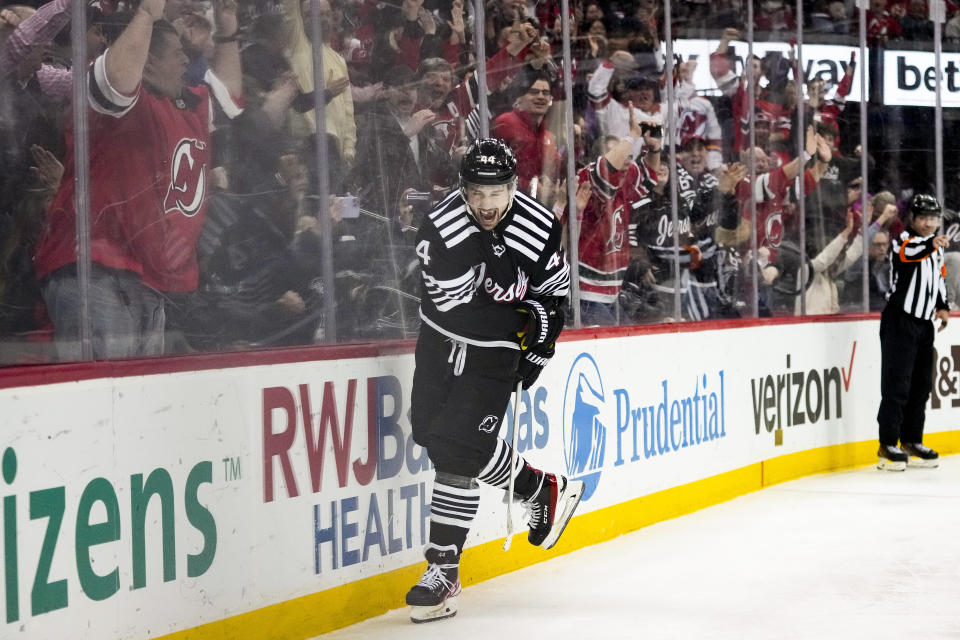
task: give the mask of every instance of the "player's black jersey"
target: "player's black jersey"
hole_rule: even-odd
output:
[[[518,348],[516,332],[522,328],[523,319],[514,307],[524,299],[548,300],[567,297],[570,281],[570,272],[561,241],[561,225],[553,214],[536,201],[517,191],[510,209],[494,230],[484,231],[468,212],[459,191],[454,191],[426,216],[417,234],[416,251],[420,261],[422,289],[420,313],[424,323],[446,336],[476,346]]]
[[[658,280],[673,278],[673,261],[678,259],[681,269],[688,268],[691,261],[691,250],[694,240],[692,233],[691,224],[697,198],[696,184],[691,175],[678,165],[677,170],[678,186],[678,198],[679,256],[674,253],[674,227],[669,188],[662,194],[655,194],[648,203],[633,210],[631,217],[631,245],[644,249],[649,258],[649,262]]]
[[[726,194],[720,191],[718,178],[709,172],[704,172],[696,180],[696,197],[695,204],[691,212],[692,232],[703,265],[693,273],[698,283],[715,283],[717,279],[718,248],[715,239],[717,228],[734,229],[738,226],[740,218],[739,206],[734,193]]]
[[[642,263],[649,267],[656,282],[651,287],[665,298],[665,304],[670,305],[678,284],[681,294],[683,318],[702,320],[711,316],[710,306],[718,296],[718,250],[714,235],[719,226],[735,227],[740,219],[735,197],[722,194],[716,177],[707,171],[695,178],[679,164],[677,170],[678,198],[678,252],[674,247],[674,225],[669,191],[653,197],[649,203],[636,209],[631,219],[631,245],[639,248]],[[674,261],[679,265],[679,282],[674,279]]]

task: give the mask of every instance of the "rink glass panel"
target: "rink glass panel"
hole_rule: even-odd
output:
[[[335,46],[322,49],[324,92],[314,93],[310,5],[288,2],[261,13],[245,5],[238,16],[243,40],[243,115],[232,119],[218,111],[203,157],[205,219],[195,237],[155,231],[167,215],[126,217],[116,252],[142,258],[144,241],[166,260],[196,260],[196,285],[146,288],[147,304],[125,307],[137,269],[102,270],[60,266],[52,273],[74,275],[74,290],[51,297],[51,271],[40,274],[35,256],[40,242],[99,256],[89,231],[129,197],[115,186],[124,153],[138,153],[150,136],[131,136],[113,149],[119,159],[103,161],[103,116],[88,111],[85,123],[89,153],[77,168],[63,132],[74,127],[69,91],[56,97],[6,76],[2,88],[3,197],[0,236],[0,361],[5,365],[134,356],[121,345],[159,325],[162,348],[144,353],[169,355],[242,349],[414,338],[418,329],[419,278],[412,237],[429,207],[457,186],[455,167],[467,143],[515,107],[522,62],[512,55],[505,66],[486,69],[489,86],[484,106],[475,74],[477,25],[484,25],[486,62],[526,35],[511,3],[493,3],[489,15],[474,16],[474,2],[464,9],[462,38],[450,8],[440,7],[433,22],[416,17],[424,36],[416,47],[407,36],[402,12],[357,15],[353,7],[317,5],[322,38]],[[845,31],[784,3],[802,27],[801,100],[809,99],[811,81],[821,80],[825,97],[834,98],[851,50],[858,50],[853,90],[836,118],[839,154],[851,161],[836,173],[845,200],[850,182],[860,181],[869,197],[891,192],[898,215],[884,224],[895,228],[912,193],[942,193],[950,225],[960,189],[950,148],[938,159],[933,67],[944,69],[942,140],[953,139],[957,126],[951,90],[960,56],[945,22],[942,59],[919,23],[916,37],[883,40],[866,33],[868,61],[861,60],[856,13]],[[590,77],[616,50],[627,50],[635,61],[626,76],[657,76],[655,48],[665,51],[668,38],[681,74],[695,57],[694,96],[708,101],[721,135],[710,168],[739,160],[734,103],[714,82],[710,61],[726,26],[740,29],[740,38],[730,42],[729,63],[739,76],[748,50],[747,7],[741,3],[638,2],[631,12],[600,4],[571,2],[571,31],[561,31],[559,3],[534,15],[550,48],[544,63],[554,74],[552,104],[545,118],[553,147],[542,151],[546,166],[525,189],[561,216],[567,202],[563,181],[578,181],[564,161],[573,152],[576,171],[603,155],[605,141],[588,94]],[[802,223],[794,195],[787,198],[776,278],[768,283],[758,276],[763,247],[752,245],[752,212],[740,209],[747,226],[713,239],[725,262],[726,306],[702,318],[799,313],[800,263],[810,264],[846,225],[847,204],[854,208],[854,239],[844,245],[844,254],[862,241],[863,206],[858,199],[831,206],[806,198]],[[669,269],[651,294],[650,278],[612,305],[612,325],[698,320],[671,291],[679,271]],[[863,269],[872,275],[870,241],[858,260],[842,269],[836,259],[825,271],[842,313],[879,309],[877,298],[864,291]],[[756,8],[753,52],[767,62],[761,92],[784,71],[796,94],[793,70],[787,60],[793,30],[764,28],[764,9]],[[681,168],[685,160],[681,116],[691,95],[660,84],[656,90],[662,113],[677,115],[677,140],[666,140],[662,161],[669,166],[671,143]],[[66,28],[50,47],[17,67],[25,75],[38,61],[62,68],[82,54]],[[191,59],[214,46],[204,20],[183,14],[185,52]],[[73,179],[85,170],[90,177],[89,195],[78,208],[64,194],[57,200],[61,164]],[[572,50],[572,123],[566,122],[562,51],[565,34]],[[775,141],[787,163],[798,154],[799,109],[788,110],[790,138]],[[86,225],[53,224],[53,201],[86,215]],[[668,224],[665,233],[677,256],[692,243],[682,225]],[[867,140],[860,137],[859,73],[868,78]],[[446,59],[421,76],[402,69],[427,58]],[[163,323],[141,321],[142,310],[163,308]],[[325,135],[317,136],[316,95],[323,101]],[[53,316],[74,329],[55,339]],[[693,272],[687,264],[677,283],[682,293]],[[866,176],[859,168],[862,149],[870,156]],[[400,121],[417,130],[412,147]],[[445,117],[416,115],[431,105]],[[803,110],[804,127],[815,121],[810,108]],[[295,51],[288,60],[270,53],[282,49]],[[667,188],[664,195],[671,214],[675,195]],[[472,119],[462,106],[483,105]],[[352,88],[337,82],[347,70]]]

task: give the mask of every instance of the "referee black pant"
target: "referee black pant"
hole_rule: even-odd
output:
[[[922,443],[925,419],[925,406],[932,387],[934,326],[930,320],[922,320],[888,305],[881,315],[880,335],[881,347],[881,400],[877,418],[879,427],[879,440],[881,444],[895,446],[900,443]]]

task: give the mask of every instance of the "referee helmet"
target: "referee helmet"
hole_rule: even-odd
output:
[[[909,212],[912,217],[924,217],[922,216],[939,217],[942,215],[942,210],[940,205],[934,196],[926,194],[917,194],[913,199],[910,205]]]

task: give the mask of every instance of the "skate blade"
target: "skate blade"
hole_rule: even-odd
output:
[[[878,469],[890,471],[905,471],[906,469],[907,463],[903,461],[892,461],[884,458],[880,458],[877,465]]]
[[[939,459],[925,459],[911,456],[908,460],[907,466],[913,468],[937,468],[939,465]]]
[[[457,596],[449,597],[443,602],[436,606],[411,606],[410,618],[413,623],[422,623],[436,621],[455,616],[457,612]]]
[[[560,518],[556,521],[547,537],[541,545],[542,549],[550,549],[555,545],[564,531],[569,521],[572,517],[583,495],[585,487],[584,482],[580,481],[572,481],[568,480],[568,484],[561,497],[559,502],[563,503],[563,508]]]

